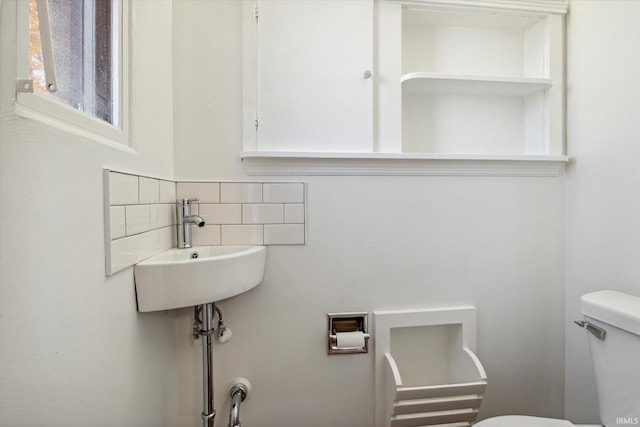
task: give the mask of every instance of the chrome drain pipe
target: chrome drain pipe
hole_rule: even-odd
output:
[[[240,418],[240,405],[245,399],[249,393],[251,388],[249,381],[244,378],[238,378],[233,381],[233,385],[229,389],[229,395],[232,400],[230,410],[228,427],[241,427]]]
[[[213,360],[212,351],[212,337],[214,333],[214,319],[215,307],[213,303],[209,303],[202,306],[202,328],[199,333],[202,338],[203,379],[203,410],[202,415],[203,423],[203,427],[213,427],[216,413],[214,406]]]

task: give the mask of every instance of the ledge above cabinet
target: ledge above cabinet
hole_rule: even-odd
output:
[[[526,155],[478,155],[423,153],[347,153],[325,152],[282,152],[244,151],[241,156],[245,172],[251,176],[261,175],[266,176],[422,176],[508,176],[553,177],[560,175],[565,163],[570,161],[568,156]]]
[[[486,95],[507,96],[524,96],[543,91],[553,86],[551,79],[479,76],[469,75],[457,75],[422,72],[412,72],[402,76],[401,81],[404,90],[415,93],[434,94]]]

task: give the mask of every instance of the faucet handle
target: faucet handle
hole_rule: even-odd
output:
[[[184,199],[179,199],[178,198],[177,203],[183,205],[181,206],[185,206],[191,204],[191,202],[199,201],[199,199],[197,198],[182,198]]]

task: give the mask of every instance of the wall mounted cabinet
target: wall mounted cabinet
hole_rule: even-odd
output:
[[[250,167],[286,153],[286,158],[320,159],[342,153],[360,153],[362,159],[374,156],[379,160],[390,154],[429,160],[450,156],[457,159],[493,161],[521,156],[528,160],[557,162],[560,166],[567,159],[564,155],[564,28],[567,0],[376,0],[311,1],[270,0],[245,3],[246,24],[245,29],[244,162]]]
[[[253,20],[248,25],[246,36],[253,42],[248,56],[255,54],[255,68],[245,78],[256,81],[255,93],[246,93],[246,117],[249,123],[245,140],[246,148],[264,151],[322,151],[326,152],[371,151],[373,135],[373,80],[369,75],[373,68],[373,2],[356,0],[332,1],[268,0],[248,3],[245,11]]]

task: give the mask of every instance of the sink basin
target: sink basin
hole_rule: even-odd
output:
[[[262,282],[266,256],[266,246],[195,246],[187,249],[170,249],[147,259],[135,265],[134,270],[136,291],[139,311],[144,312],[181,308],[215,302],[238,295],[255,287]]]

